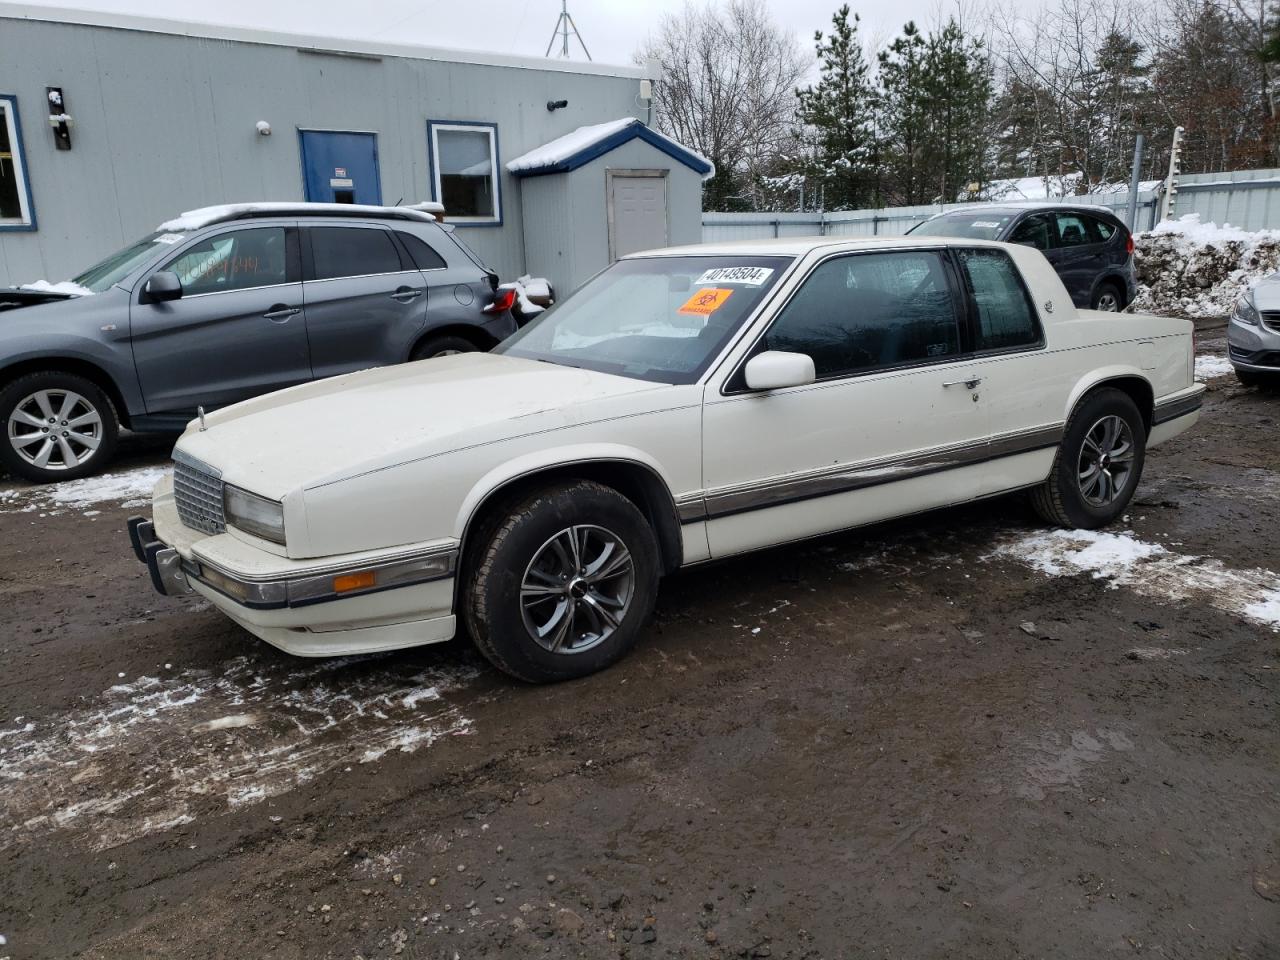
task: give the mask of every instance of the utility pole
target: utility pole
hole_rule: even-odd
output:
[[[1139,133],[1136,137],[1127,211],[1127,225],[1131,233],[1134,231],[1137,212],[1137,207],[1144,142],[1144,135]]]
[[[592,60],[591,56],[580,33],[567,9],[567,0],[562,0],[562,9],[557,20],[552,36],[544,56],[550,57],[552,49],[555,45],[557,38],[561,40],[561,48],[559,56],[568,59],[570,55],[570,35],[576,38],[588,60]]]

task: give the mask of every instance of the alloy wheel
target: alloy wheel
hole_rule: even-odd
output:
[[[1112,290],[1106,290],[1099,295],[1097,305],[1095,309],[1105,312],[1119,312],[1121,308],[1118,296]]]
[[[576,525],[562,530],[549,539],[536,551],[523,576],[520,597],[523,621],[532,638],[547,651],[560,654],[578,654],[593,648],[607,639],[620,627],[628,612],[635,587],[635,564],[630,552],[617,535],[603,527],[592,525]]]
[[[44,389],[32,393],[17,404],[8,418],[7,435],[10,446],[24,461],[42,470],[63,471],[79,467],[94,456],[103,440],[104,427],[101,413],[87,398],[71,390]]]
[[[1088,504],[1095,507],[1104,507],[1116,501],[1127,486],[1134,465],[1135,447],[1131,428],[1123,418],[1115,415],[1107,415],[1098,420],[1086,434],[1081,448],[1078,466],[1078,480],[1080,493]]]

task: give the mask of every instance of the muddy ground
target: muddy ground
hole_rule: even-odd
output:
[[[461,644],[338,663],[299,661],[259,643],[200,602],[156,598],[123,535],[127,490],[102,503],[62,502],[12,483],[0,496],[0,928],[0,958],[370,958],[579,957],[1046,958],[1280,958],[1280,492],[1280,398],[1215,378],[1200,428],[1152,453],[1129,521],[1098,542],[1049,536],[1020,499],[1009,498],[762,554],[673,577],[663,584],[657,621],[638,651],[610,672],[576,683],[538,689],[509,682]],[[131,442],[118,473],[164,465],[164,444]],[[1206,330],[1201,350],[1221,352],[1220,331]]]

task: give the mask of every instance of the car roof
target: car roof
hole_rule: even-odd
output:
[[[775,238],[713,242],[643,251],[629,256],[642,257],[707,255],[738,256],[780,256],[801,257],[815,251],[862,250],[951,246],[983,246],[1004,247],[1008,245],[974,238],[895,236],[853,237],[813,236],[811,237]]]
[[[1086,201],[1047,200],[1025,200],[1023,201],[999,201],[976,204],[968,204],[951,208],[934,215],[929,219],[952,214],[994,213],[999,214],[1039,210],[1043,211],[1064,210],[1085,212],[1094,215],[1104,215],[1117,219],[1115,213],[1108,207]]]
[[[352,217],[368,219],[391,219],[436,223],[436,213],[443,214],[445,209],[441,204],[428,202],[407,206],[390,206],[292,201],[261,201],[256,202],[215,205],[184,212],[178,217],[162,223],[156,228],[157,232],[182,232],[199,229],[218,223],[260,217]]]

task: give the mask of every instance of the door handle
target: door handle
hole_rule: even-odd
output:
[[[969,389],[973,389],[983,382],[983,378],[975,377],[961,380],[945,382],[941,385],[945,388],[962,385]]]
[[[278,322],[285,322],[290,317],[299,313],[300,309],[295,307],[291,307],[286,304],[280,303],[272,306],[269,311],[263,314],[263,318]]]
[[[394,293],[389,296],[400,303],[408,303],[422,295],[422,290],[406,287],[400,287]]]

